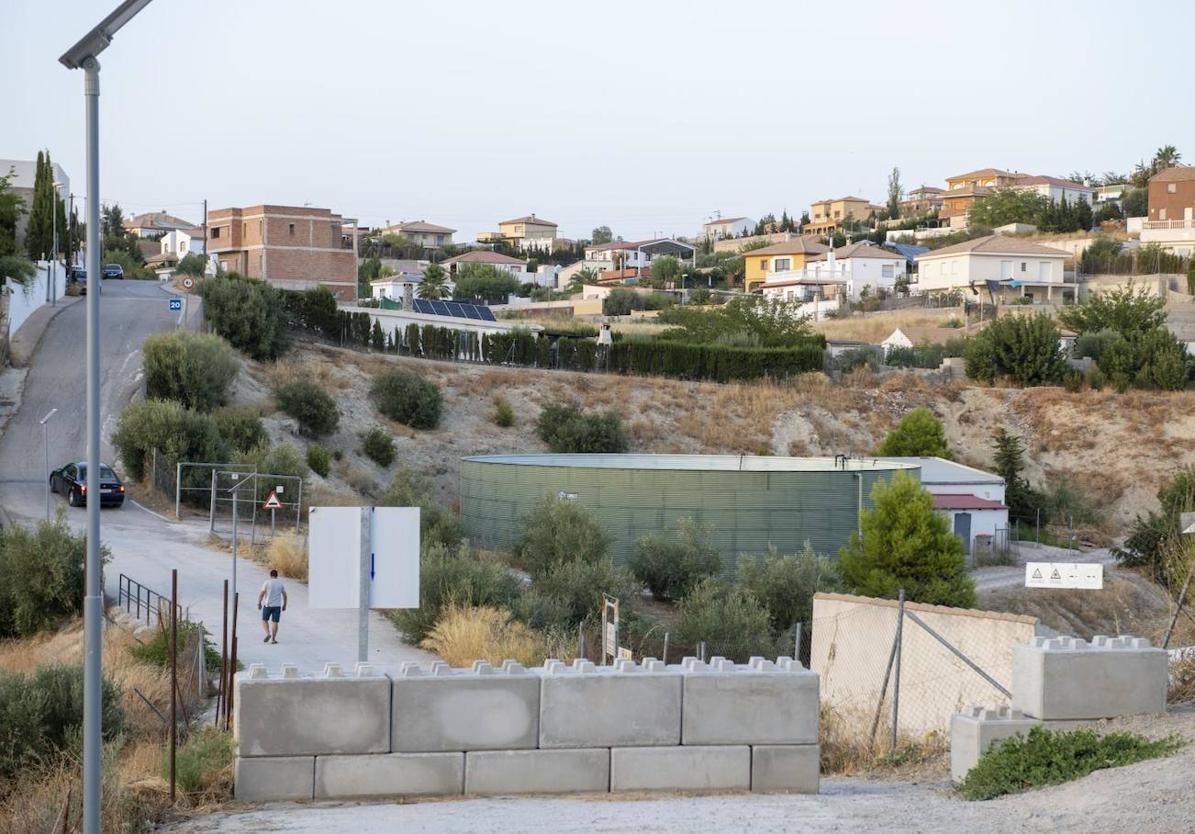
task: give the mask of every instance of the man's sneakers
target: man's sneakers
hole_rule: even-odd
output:
[[[269,634],[267,634],[262,642],[269,643],[271,639]]]

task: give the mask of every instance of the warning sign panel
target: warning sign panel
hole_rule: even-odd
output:
[[[1081,589],[1099,590],[1103,588],[1103,565],[1099,563],[1053,563],[1031,562],[1025,565],[1025,587],[1032,588]]]
[[[271,492],[267,498],[263,505],[263,509],[278,509],[283,507],[275,492]]]

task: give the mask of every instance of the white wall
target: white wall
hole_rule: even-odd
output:
[[[1062,284],[1065,258],[1033,255],[961,253],[956,255],[925,260],[919,259],[918,290],[922,292],[968,286],[971,281],[979,282],[1004,278],[1010,278],[1033,282],[1046,281]],[[1003,262],[1009,263],[1011,272],[1004,274]]]
[[[2,291],[9,295],[9,337],[16,333],[29,317],[47,303],[47,288],[49,281],[49,263],[44,261],[37,263],[37,271],[35,277],[24,287],[13,282],[6,282]],[[67,272],[63,263],[58,263],[55,282],[55,296],[57,300],[65,296],[65,288],[67,281]]]
[[[968,553],[973,550],[975,536],[983,535],[994,536],[997,528],[1008,528],[1008,510],[950,510],[941,512],[948,517],[951,531],[955,529],[955,516],[959,514],[970,514],[971,518],[970,527],[971,542],[967,544]]]

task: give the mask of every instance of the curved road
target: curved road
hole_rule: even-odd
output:
[[[85,301],[68,306],[51,321],[32,356],[20,406],[0,436],[0,504],[15,523],[33,523],[45,517],[45,486],[48,475],[44,461],[43,431],[38,421],[53,407],[59,411],[49,423],[48,442],[51,469],[85,457]],[[101,537],[113,555],[105,570],[105,589],[110,599],[115,600],[121,572],[159,592],[169,594],[171,568],[179,569],[180,602],[217,637],[221,626],[223,580],[231,575],[231,559],[210,546],[207,524],[185,524],[158,515],[127,500],[124,509],[101,512]],[[142,384],[141,345],[146,335],[179,327],[181,314],[169,311],[169,298],[176,297],[154,282],[110,281],[104,283],[101,306],[101,408],[103,457],[107,463],[115,458],[110,439],[120,413]],[[289,581],[290,606],[284,615],[277,645],[263,645],[254,607],[256,594],[267,574],[258,564],[242,559],[237,567],[241,600],[239,656],[247,663],[261,660],[275,668],[282,662],[298,663],[303,670],[319,670],[326,661],[351,666],[356,659],[357,628],[355,611],[307,609],[307,585]],[[433,656],[403,644],[392,624],[376,614],[371,617],[370,640],[371,660],[386,669],[404,660],[433,660]],[[81,532],[85,527],[85,509],[68,507],[61,496],[51,496],[51,513],[63,511],[70,525]]]

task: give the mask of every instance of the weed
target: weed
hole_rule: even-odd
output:
[[[436,653],[453,666],[469,666],[478,659],[497,665],[506,659],[513,659],[528,667],[540,665],[547,656],[547,646],[542,634],[513,619],[508,611],[486,606],[473,608],[453,605],[444,610],[427,636],[420,644],[422,648]]]

